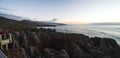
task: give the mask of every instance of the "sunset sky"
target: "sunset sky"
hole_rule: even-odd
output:
[[[33,20],[44,21],[48,21],[53,19],[54,18],[58,19],[55,21],[58,22],[74,24],[89,23],[106,22],[120,22],[120,0],[0,0],[0,12],[5,13],[13,14],[16,15],[26,17],[33,18],[37,18],[35,19],[31,19]]]

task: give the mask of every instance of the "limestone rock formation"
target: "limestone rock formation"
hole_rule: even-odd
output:
[[[13,43],[10,45],[8,45],[14,48],[8,48],[10,49],[6,51],[7,56],[10,58],[10,57],[15,58],[15,57],[30,58],[120,58],[120,47],[115,40],[114,40],[110,38],[98,38],[100,37],[89,38],[88,36],[81,34],[64,33],[54,31],[53,29],[53,31],[50,29],[32,29],[34,30],[29,30],[23,31],[25,30],[19,31],[14,31],[12,34],[13,39]]]

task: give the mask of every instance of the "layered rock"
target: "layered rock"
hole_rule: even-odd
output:
[[[82,34],[73,34],[65,33],[55,32],[55,30],[45,29],[32,29],[34,30],[24,31],[16,31],[12,33],[13,37],[13,43],[10,45],[8,46],[11,46],[10,50],[11,50],[15,53],[21,55],[26,58],[120,58],[120,48],[116,41],[112,39],[108,38],[98,38],[100,37],[89,38],[89,37]],[[7,57],[11,56],[12,58],[16,57],[16,55],[12,55],[11,53],[5,53],[9,56]],[[17,51],[15,50],[13,49],[17,49]],[[12,51],[7,51],[10,52]]]
[[[5,51],[7,56],[9,57],[7,58],[27,58],[26,52],[24,48],[20,48],[16,49],[17,48],[13,49],[10,49]]]
[[[94,47],[95,46],[102,49],[113,48],[115,48],[119,47],[119,46],[115,40],[108,38],[102,38],[94,37],[96,38],[91,38],[94,43]]]
[[[28,47],[27,51],[28,55],[29,58],[42,58],[41,52],[35,47],[31,47],[33,46],[29,47]]]
[[[47,58],[70,58],[67,52],[65,52],[67,51],[63,49],[59,51],[53,50],[55,49],[52,49],[48,48],[50,49],[46,48],[44,50],[44,57]]]

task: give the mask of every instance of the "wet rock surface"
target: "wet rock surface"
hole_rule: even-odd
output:
[[[100,37],[89,38],[89,37],[82,34],[75,34],[69,33],[71,34],[65,33],[56,32],[55,30],[47,29],[32,29],[34,30],[29,30],[15,31],[12,33],[13,41],[13,43],[9,45],[9,49],[7,50],[5,50],[5,52],[8,57],[9,58],[120,58],[120,48],[116,41],[110,38],[98,38]]]

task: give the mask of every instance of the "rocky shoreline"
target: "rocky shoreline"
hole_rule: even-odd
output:
[[[110,38],[98,38],[100,37],[88,38],[90,37],[82,34],[78,34],[66,33],[56,32],[55,30],[47,29],[41,29],[43,28],[39,29],[25,30],[20,31],[16,31],[12,32],[13,39],[13,43],[9,44],[9,49],[7,50],[3,50],[4,52],[8,57],[9,58],[120,58],[120,47],[116,41]]]

